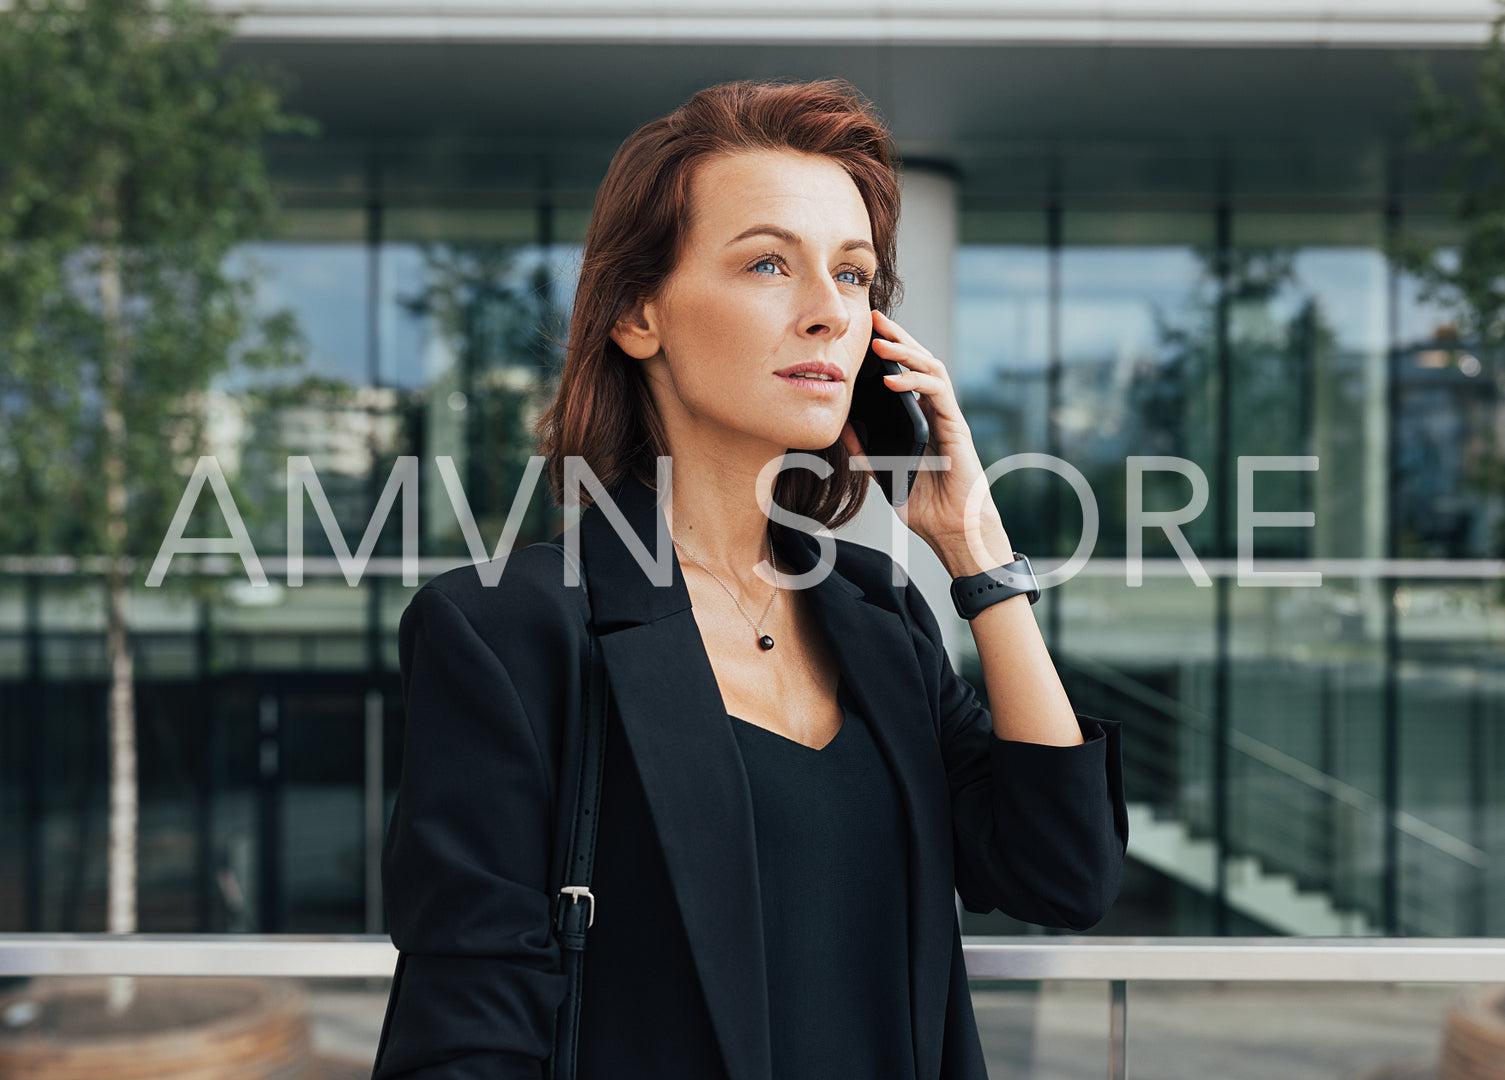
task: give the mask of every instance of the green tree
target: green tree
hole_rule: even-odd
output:
[[[14,0],[0,15],[0,502],[0,551],[17,554],[100,553],[108,599],[107,635],[110,792],[108,931],[136,930],[136,764],[133,677],[126,598],[157,550],[196,458],[206,452],[207,403],[215,378],[238,368],[267,369],[297,363],[302,345],[291,315],[256,313],[253,276],[230,273],[226,258],[235,246],[268,233],[277,205],[264,165],[263,144],[268,136],[314,132],[313,122],[284,112],[276,73],[226,64],[222,53],[234,23],[189,0]]]
[[[1497,3],[1501,12],[1493,21],[1489,40],[1478,61],[1471,100],[1446,93],[1438,85],[1425,54],[1404,54],[1400,60],[1410,73],[1417,98],[1411,109],[1413,149],[1442,149],[1453,157],[1447,180],[1452,214],[1461,238],[1455,251],[1429,244],[1403,229],[1392,242],[1390,254],[1421,282],[1421,299],[1440,303],[1456,317],[1458,336],[1494,356],[1505,341],[1505,39],[1505,3]]]

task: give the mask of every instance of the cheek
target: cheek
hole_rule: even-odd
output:
[[[685,358],[703,362],[715,361],[718,366],[730,366],[742,362],[761,362],[776,349],[785,321],[772,290],[730,287],[725,289],[686,290],[677,297],[670,340],[671,348]]]

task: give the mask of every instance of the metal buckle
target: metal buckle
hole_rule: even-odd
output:
[[[560,894],[569,894],[573,896],[572,903],[577,903],[582,895],[590,901],[588,914],[587,929],[593,925],[595,898],[587,886],[573,885],[561,887]]]

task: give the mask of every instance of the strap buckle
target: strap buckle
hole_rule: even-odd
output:
[[[587,930],[593,924],[594,914],[595,898],[587,886],[579,885],[567,885],[560,889],[561,895],[568,895],[572,897],[570,905],[560,905],[561,922],[563,921],[564,913],[577,905],[582,896],[589,900],[588,919],[586,926]]]

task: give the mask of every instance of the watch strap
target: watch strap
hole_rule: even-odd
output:
[[[950,592],[957,614],[969,621],[982,611],[993,604],[1017,595],[1026,595],[1032,605],[1039,599],[1040,590],[1027,556],[1013,551],[1014,561],[992,569],[953,579]]]

